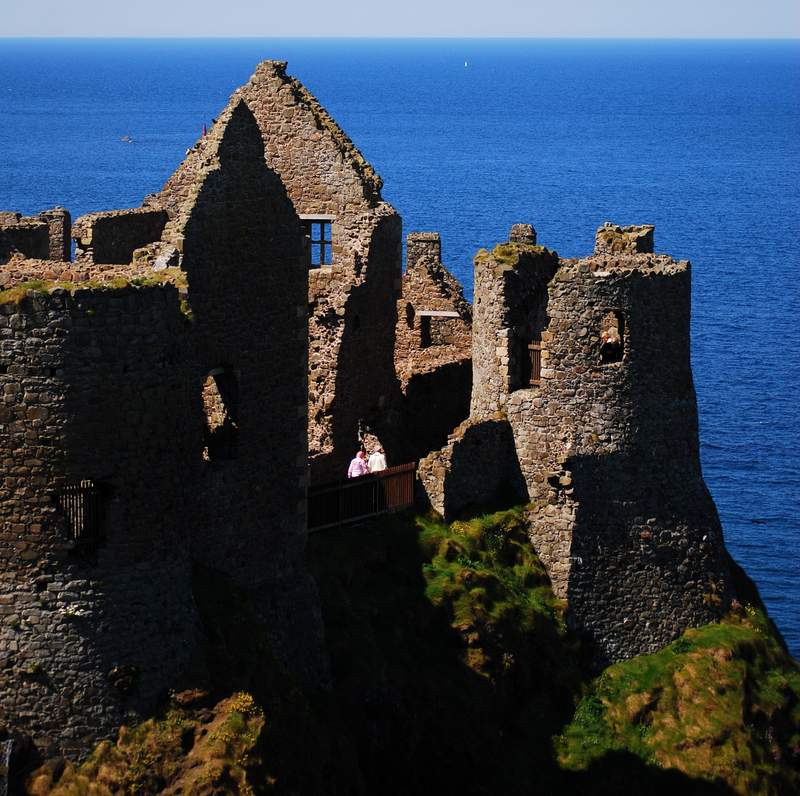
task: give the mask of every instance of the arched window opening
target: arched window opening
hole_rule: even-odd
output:
[[[237,455],[239,423],[238,412],[238,380],[235,373],[229,369],[214,369],[208,376],[203,384],[202,395],[205,419],[203,459],[207,461],[215,461],[235,459]]]
[[[622,361],[624,354],[624,318],[621,312],[613,310],[606,313],[602,319],[600,333],[600,358],[602,365]]]

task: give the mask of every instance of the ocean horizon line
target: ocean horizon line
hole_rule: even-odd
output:
[[[392,36],[384,35],[343,36],[282,34],[257,36],[219,35],[189,35],[163,34],[130,36],[109,34],[81,36],[61,35],[0,35],[0,41],[98,41],[109,40],[132,41],[254,41],[277,40],[312,41],[463,41],[478,42],[483,41],[610,42],[700,42],[793,43],[800,42],[800,36],[765,37],[651,36],[619,36],[615,37],[593,36],[508,36],[504,35],[466,36],[433,34],[429,35]]]

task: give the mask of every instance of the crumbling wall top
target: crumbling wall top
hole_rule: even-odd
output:
[[[632,225],[623,227],[606,221],[602,227],[598,228],[595,238],[595,253],[622,253],[637,254],[652,253],[654,249],[654,225]]]

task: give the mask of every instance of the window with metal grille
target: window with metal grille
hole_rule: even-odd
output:
[[[534,333],[533,338],[522,336],[516,338],[514,348],[514,359],[515,365],[511,373],[511,391],[541,385],[541,374],[542,350],[540,334]]]
[[[76,483],[65,485],[57,495],[57,502],[67,521],[67,532],[71,540],[77,545],[84,547],[97,547],[105,538],[105,489],[91,480],[82,480]]]
[[[302,221],[305,235],[308,241],[309,268],[314,268],[332,264],[332,220],[325,218],[316,218],[304,217]]]
[[[530,385],[541,385],[541,339],[535,338],[528,346],[530,366],[530,373],[528,381]]]

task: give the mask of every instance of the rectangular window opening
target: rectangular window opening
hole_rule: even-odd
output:
[[[308,248],[308,263],[310,268],[318,268],[322,266],[332,265],[332,220],[317,218],[303,218],[302,222]]]
[[[105,538],[105,499],[103,487],[90,480],[86,479],[64,486],[57,495],[57,502],[67,521],[67,532],[70,539],[75,545],[84,548],[96,548]]]

